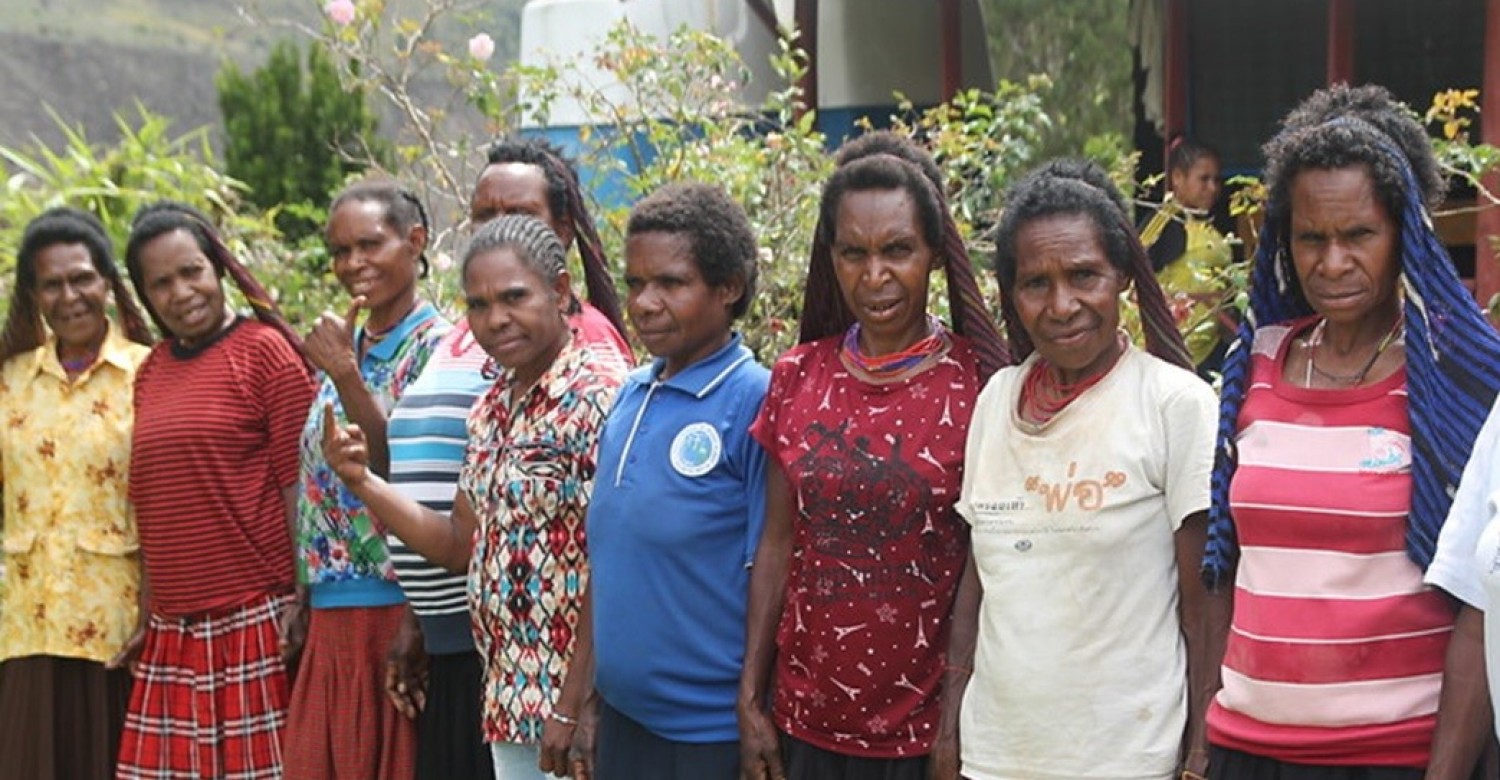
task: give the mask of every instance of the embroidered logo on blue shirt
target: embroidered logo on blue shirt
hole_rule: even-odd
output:
[[[689,425],[680,430],[673,440],[670,449],[670,461],[676,471],[686,477],[697,477],[708,473],[718,464],[722,451],[722,442],[718,431],[710,423],[698,422]]]

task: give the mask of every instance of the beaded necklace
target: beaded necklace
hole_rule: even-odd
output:
[[[886,355],[868,356],[863,354],[859,346],[860,326],[857,321],[847,331],[840,349],[840,357],[845,366],[861,376],[877,381],[896,379],[946,352],[951,344],[947,330],[938,318],[928,315],[929,334],[906,348]]]
[[[99,351],[95,350],[82,357],[75,359],[66,360],[59,358],[60,363],[65,372],[71,375],[81,373],[93,365],[97,361]]]
[[[1023,421],[1037,427],[1043,426],[1075,400],[1106,377],[1126,351],[1126,336],[1122,333],[1117,335],[1122,347],[1109,366],[1078,382],[1070,384],[1061,381],[1059,372],[1044,358],[1039,358],[1024,379],[1018,401],[1018,410]]]

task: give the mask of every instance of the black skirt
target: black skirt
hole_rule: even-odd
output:
[[[781,732],[780,737],[781,755],[787,780],[927,780],[929,757],[925,755],[905,758],[869,758],[844,755],[823,749]]]
[[[1311,765],[1290,763],[1211,745],[1208,777],[1212,780],[1421,780],[1425,773],[1424,769],[1403,767],[1337,766]]]
[[[418,717],[417,780],[494,780],[490,749],[483,740],[482,707],[483,668],[479,653],[471,652],[429,656],[427,703]]]

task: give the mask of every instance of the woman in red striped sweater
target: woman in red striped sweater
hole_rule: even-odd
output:
[[[181,204],[164,203],[149,207],[136,216],[126,255],[131,281],[166,340],[156,345],[137,373],[129,494],[135,508],[144,563],[143,630],[132,643],[139,653],[117,771],[117,778],[204,777],[280,778],[290,681],[279,648],[278,619],[292,601],[293,575],[289,526],[295,507],[298,433],[314,393],[311,379],[299,353],[299,343],[264,291],[228,251],[203,215]],[[236,315],[226,304],[222,278],[228,273],[255,310],[255,320]]]

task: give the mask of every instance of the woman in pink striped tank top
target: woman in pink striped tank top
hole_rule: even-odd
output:
[[[1224,370],[1219,451],[1206,570],[1223,607],[1209,636],[1212,656],[1222,655],[1221,688],[1194,693],[1212,699],[1191,749],[1209,756],[1209,777],[1232,779],[1468,778],[1475,767],[1488,727],[1476,611],[1422,581],[1450,496],[1500,379],[1500,344],[1461,285],[1425,211],[1442,194],[1443,184],[1424,131],[1382,87],[1338,87],[1318,92],[1287,116],[1280,134],[1266,145],[1267,221],[1252,274],[1251,315]]]

